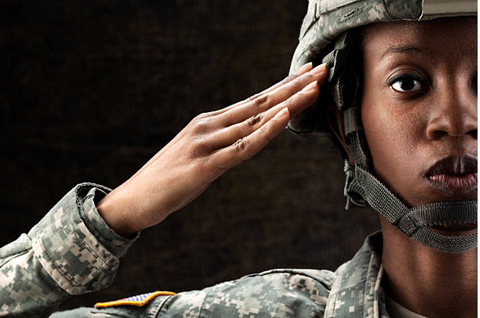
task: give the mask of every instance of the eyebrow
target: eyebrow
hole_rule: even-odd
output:
[[[381,58],[383,58],[387,55],[392,54],[398,54],[417,53],[423,53],[423,50],[417,47],[408,45],[403,45],[405,46],[400,45],[398,46],[393,46],[389,48],[382,54]]]

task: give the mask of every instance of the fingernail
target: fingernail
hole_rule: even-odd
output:
[[[310,63],[307,63],[300,67],[296,73],[297,77],[299,75],[301,75],[312,69],[313,64],[311,63],[313,62],[308,62]]]
[[[289,112],[288,107],[285,107],[276,114],[273,119],[275,120],[285,117]]]
[[[318,83],[319,82],[315,81],[311,83],[302,89],[302,92],[307,92],[312,90],[317,87]]]
[[[326,63],[322,64],[316,67],[308,73],[310,73],[312,75],[317,75],[321,73],[324,73],[326,70],[326,64],[324,64]]]

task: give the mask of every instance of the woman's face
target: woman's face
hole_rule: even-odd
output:
[[[445,18],[426,22],[403,22],[375,24],[366,28],[363,33],[364,69],[362,104],[362,117],[367,142],[372,157],[375,174],[409,206],[417,206],[432,202],[454,200],[476,200],[477,176],[477,31],[476,18]]]

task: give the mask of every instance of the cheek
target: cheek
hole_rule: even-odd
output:
[[[365,96],[362,101],[362,119],[364,126],[367,143],[373,162],[373,168],[377,176],[396,192],[404,193],[413,185],[417,182],[416,178],[420,173],[420,169],[422,160],[421,155],[421,150],[423,137],[424,115],[418,109],[405,107],[405,105],[398,105],[381,94],[375,95],[370,94]]]
[[[415,150],[419,145],[423,136],[421,128],[423,124],[422,115],[415,112],[409,112],[404,109],[397,109],[385,102],[378,107],[365,107],[364,118],[363,117],[368,142],[373,148],[385,147],[390,150],[383,152],[387,155],[393,152],[410,152]]]

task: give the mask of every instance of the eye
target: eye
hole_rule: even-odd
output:
[[[428,88],[424,81],[414,76],[406,74],[402,74],[394,77],[388,80],[388,84],[392,87],[392,89],[398,92],[403,93],[417,92],[425,90]]]

